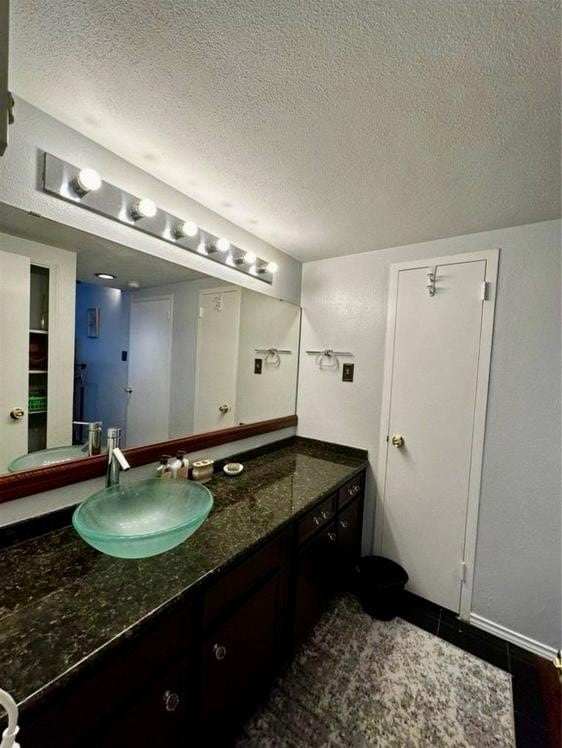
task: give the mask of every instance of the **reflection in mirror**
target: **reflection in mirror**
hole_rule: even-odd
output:
[[[4,233],[0,235],[0,400],[4,412],[0,421],[0,472],[13,472],[77,459],[104,451],[107,427],[122,428],[122,446],[132,447],[227,427],[295,414],[300,318],[299,307],[196,272],[149,255],[125,248],[121,252],[106,243],[71,251]]]

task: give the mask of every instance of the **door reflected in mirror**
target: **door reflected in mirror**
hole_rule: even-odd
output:
[[[71,251],[0,233],[0,294],[1,350],[11,352],[0,360],[1,401],[4,412],[0,422],[0,472],[13,472],[75,460],[104,450],[107,427],[121,427],[123,447],[132,447],[295,414],[300,321],[300,307],[132,250],[114,255],[116,249]]]

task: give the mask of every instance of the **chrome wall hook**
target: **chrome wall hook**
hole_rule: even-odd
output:
[[[426,286],[429,296],[434,296],[436,292],[436,268],[433,268],[427,275],[428,282]]]

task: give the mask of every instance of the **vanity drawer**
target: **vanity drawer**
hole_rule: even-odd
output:
[[[223,573],[219,579],[207,589],[204,596],[203,623],[205,627],[211,624],[231,606],[243,597],[261,581],[288,564],[290,559],[291,536],[290,529],[285,529],[247,558],[242,561],[231,570]]]
[[[298,533],[299,543],[303,542],[313,534],[317,530],[322,527],[333,518],[335,512],[336,494],[333,494],[318,505],[300,520],[298,528]]]
[[[339,489],[338,496],[338,509],[345,507],[348,503],[361,494],[364,484],[364,472],[362,472]]]

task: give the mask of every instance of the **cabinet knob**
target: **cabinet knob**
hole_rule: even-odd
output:
[[[168,690],[163,694],[163,699],[166,711],[170,712],[174,712],[177,708],[179,704],[180,700],[179,695],[175,692]]]
[[[337,538],[336,533],[332,532],[328,532],[328,537],[331,542],[335,542]]]
[[[226,656],[227,652],[227,648],[223,645],[217,643],[213,645],[213,652],[215,656],[216,659],[220,661],[224,659]]]
[[[22,408],[18,407],[14,407],[10,412],[10,417],[14,420],[18,421],[22,419],[25,414],[25,412]]]
[[[348,522],[345,520],[340,520],[339,524],[342,529],[347,529],[348,527]]]
[[[229,412],[230,411],[230,407],[229,405],[225,403],[226,404],[221,404],[218,409],[222,414],[225,414]]]

